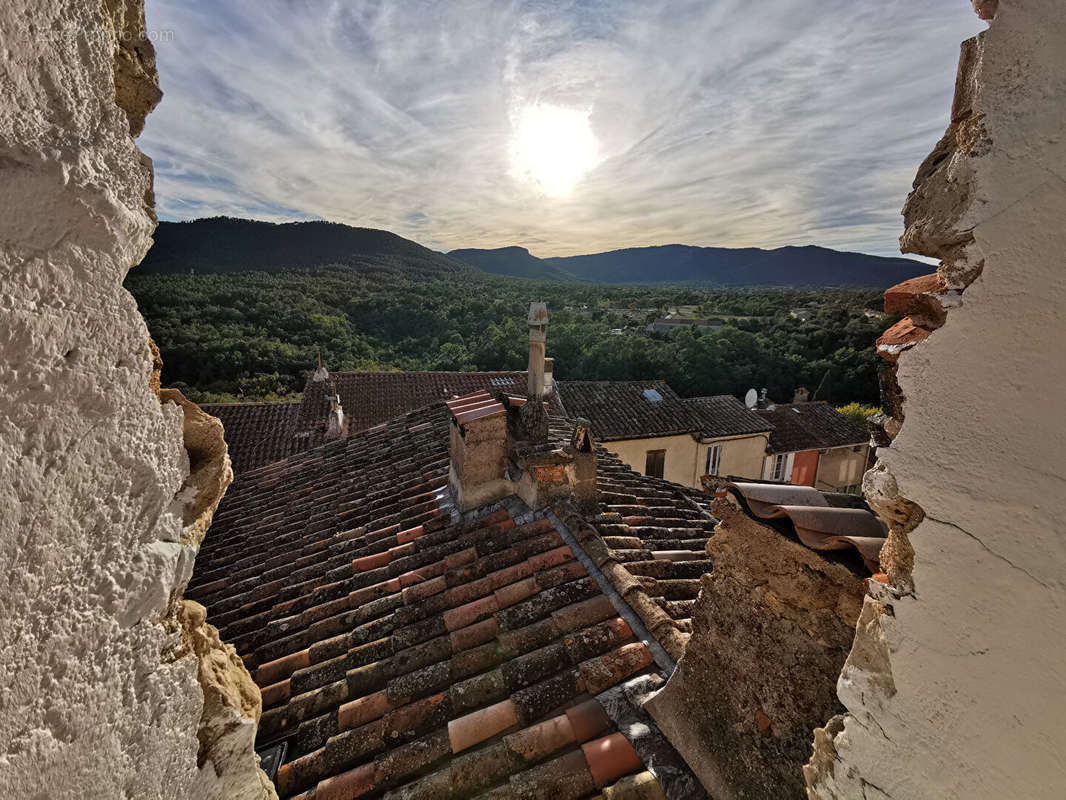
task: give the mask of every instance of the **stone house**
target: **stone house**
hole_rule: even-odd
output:
[[[772,424],[753,413],[729,395],[682,400],[665,381],[557,381],[556,387],[561,407],[568,416],[589,419],[594,436],[613,454],[636,471],[698,489],[703,475],[732,475],[756,478],[761,475]]]

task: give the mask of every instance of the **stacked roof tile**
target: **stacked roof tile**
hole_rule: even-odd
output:
[[[856,550],[871,573],[880,573],[880,552],[886,542],[888,531],[884,523],[865,507],[833,507],[823,493],[811,487],[749,482],[724,482],[721,487],[733,494],[749,514],[759,520],[784,520],[800,542],[811,549],[823,551]]]
[[[780,404],[753,411],[773,426],[769,441],[772,452],[779,453],[816,450],[843,446],[865,444],[869,439],[869,433],[823,401],[794,404]]]
[[[650,647],[637,640],[619,605],[603,592],[604,575],[653,633],[683,638],[701,574],[711,568],[702,555],[713,522],[706,510],[707,496],[633,473],[607,454],[600,453],[601,508],[576,535],[552,513],[534,513],[504,504],[462,517],[451,506],[447,489],[449,412],[442,402],[238,476],[220,508],[200,554],[188,596],[207,606],[211,620],[237,649],[263,691],[260,744],[284,740],[289,751],[276,776],[281,798],[345,798],[585,797],[646,768],[627,728],[625,736],[596,697],[632,678],[657,670]],[[553,436],[562,437],[565,424],[552,419]],[[567,542],[589,542],[589,554]]]

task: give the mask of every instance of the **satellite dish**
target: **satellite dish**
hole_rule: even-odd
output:
[[[753,388],[747,391],[744,400],[745,405],[748,409],[752,409],[757,405],[758,399],[758,392]]]

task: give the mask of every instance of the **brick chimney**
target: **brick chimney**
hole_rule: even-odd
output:
[[[805,403],[808,402],[809,396],[809,391],[804,387],[799,387],[795,389],[792,401],[793,404]]]

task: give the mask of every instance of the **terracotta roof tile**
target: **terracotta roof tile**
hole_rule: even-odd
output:
[[[878,517],[865,508],[848,508],[832,507],[822,493],[810,487],[759,483],[727,482],[724,487],[733,493],[745,510],[757,520],[784,520],[800,542],[806,546],[819,551],[855,550],[862,558],[867,569],[876,576],[880,571],[879,554],[887,539],[888,529]]]
[[[517,519],[503,509],[460,523],[439,494],[447,484],[449,410],[441,403],[237,476],[201,549],[188,596],[204,603],[227,641],[233,642],[265,692],[259,741],[289,740],[289,761],[280,768],[276,781],[282,798],[381,796],[396,798],[507,796],[561,786],[552,798],[589,796],[617,776],[617,729],[591,696],[655,667],[652,656],[547,518]],[[597,527],[640,554],[634,564],[658,565],[654,574],[627,578],[655,613],[634,603],[640,617],[682,632],[698,582],[689,576],[711,567],[701,553],[714,523],[698,493],[633,473],[603,452],[599,468],[603,505],[584,527],[598,543],[604,564],[626,555],[609,547]],[[580,745],[606,737],[613,743],[592,748],[592,763]],[[553,420],[553,437],[563,437],[566,427]]]

